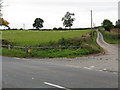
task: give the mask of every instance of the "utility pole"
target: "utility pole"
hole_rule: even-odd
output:
[[[25,24],[23,24],[23,28],[25,31]]]
[[[91,31],[92,40],[94,35],[93,23],[93,19],[92,10],[91,11],[91,27],[92,33]],[[92,29],[93,29],[93,30],[92,30]]]
[[[92,11],[91,9],[91,30],[92,28],[93,22]]]

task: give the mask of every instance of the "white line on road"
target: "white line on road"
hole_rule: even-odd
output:
[[[70,90],[70,89],[65,88],[65,87],[54,84],[46,82],[43,83],[51,86],[56,87],[61,89]]]

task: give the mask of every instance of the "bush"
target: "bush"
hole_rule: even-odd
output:
[[[8,45],[12,43],[7,40],[1,39],[3,40],[0,40],[0,42],[2,42],[3,45]]]
[[[105,19],[102,24],[102,25],[105,29],[106,31],[110,31],[114,26],[112,22],[110,20],[106,19]]]
[[[55,28],[54,26],[53,30],[57,30],[56,26]]]

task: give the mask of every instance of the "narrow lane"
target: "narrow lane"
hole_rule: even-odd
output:
[[[104,50],[106,54],[117,55],[118,53],[118,47],[112,46],[114,45],[108,44],[108,43],[104,41],[103,36],[104,35],[100,34],[102,33],[97,30],[98,35],[97,40],[98,45],[100,45]]]

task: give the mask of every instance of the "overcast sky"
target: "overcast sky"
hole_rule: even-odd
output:
[[[33,26],[32,25],[36,17],[37,18],[42,18],[44,21],[44,28],[62,27],[63,27],[62,21],[61,20],[62,18],[66,13],[68,11],[72,13],[75,13],[75,19],[73,27],[80,27],[78,28],[86,27],[90,27],[90,10],[93,10],[93,20],[96,26],[101,25],[102,21],[105,19],[110,19],[115,25],[115,22],[118,18],[118,1],[120,0],[3,0],[5,6],[3,9],[3,15],[4,19],[10,22],[10,27],[13,28],[23,28],[23,24],[25,24],[25,28],[33,28]]]

